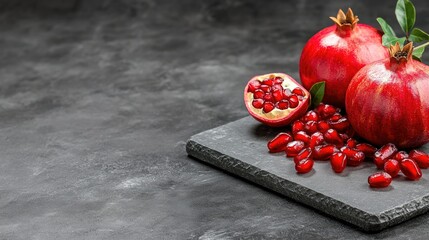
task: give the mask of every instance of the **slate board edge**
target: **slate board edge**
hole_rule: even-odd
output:
[[[186,145],[187,154],[203,161],[269,189],[323,212],[336,218],[356,226],[367,232],[377,232],[394,225],[398,224],[411,218],[429,211],[429,196],[425,196],[399,207],[384,212],[379,215],[375,215],[361,210],[295,183],[279,177],[275,175],[251,165],[200,144],[191,138]],[[272,179],[267,181],[268,177]]]

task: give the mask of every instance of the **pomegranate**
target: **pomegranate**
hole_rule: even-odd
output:
[[[280,73],[273,73],[269,74],[263,75],[253,77],[247,84],[244,90],[244,99],[245,105],[249,113],[257,120],[269,126],[278,127],[288,125],[293,121],[304,115],[310,103],[310,93],[305,89],[291,77],[286,74]]]
[[[300,161],[296,164],[295,163],[295,168],[297,172],[297,173],[302,174],[310,172],[312,170],[314,163],[314,161],[310,158],[306,158]]]
[[[299,69],[300,75],[303,85],[306,89],[310,89],[316,82],[325,81],[325,94],[323,100],[326,103],[335,105],[343,108],[346,91],[349,83],[358,70],[370,63],[388,57],[388,52],[386,48],[382,46],[382,33],[376,29],[368,25],[362,24],[358,24],[359,18],[355,16],[350,8],[349,8],[346,14],[340,9],[336,17],[331,17],[335,24],[322,30],[309,39],[304,48],[301,55]]]
[[[420,168],[414,160],[410,159],[403,159],[400,163],[400,168],[402,172],[408,179],[413,180],[417,180],[421,178],[422,177],[422,173]]]
[[[390,58],[372,63],[363,68],[355,75],[350,84],[346,94],[346,109],[350,123],[358,135],[375,145],[383,145],[387,143],[392,143],[401,148],[410,148],[417,147],[429,142],[429,66],[426,65],[412,58],[413,45],[411,41],[401,49],[398,43],[389,49],[390,54]]]
[[[285,151],[286,149],[287,144],[293,140],[293,137],[288,133],[279,133],[276,137],[268,142],[267,146],[269,150],[269,152],[273,153]]]
[[[400,170],[400,163],[395,159],[390,159],[386,161],[384,165],[384,171],[386,172],[393,177],[396,177],[398,174]]]
[[[343,153],[337,152],[339,153],[336,153],[332,154],[330,159],[331,161],[331,166],[334,172],[339,173],[344,172],[342,171],[346,168],[347,162],[347,156]]]
[[[388,173],[384,172],[378,172],[373,174],[368,178],[368,182],[371,188],[383,188],[389,186],[392,180],[392,178]]]

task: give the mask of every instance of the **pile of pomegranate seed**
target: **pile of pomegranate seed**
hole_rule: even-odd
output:
[[[400,172],[406,177],[411,180],[416,180],[420,179],[422,175],[421,168],[425,169],[429,167],[429,155],[424,152],[417,150],[412,150],[408,153],[404,151],[398,151],[395,145],[390,143],[385,145],[378,149],[368,143],[360,142],[353,138],[354,132],[346,116],[341,115],[341,110],[331,105],[322,103],[313,110],[308,111],[304,116],[292,123],[291,127],[291,131],[280,133],[267,143],[270,153],[285,152],[287,157],[293,157],[297,173],[302,174],[310,172],[313,169],[314,161],[330,161],[332,169],[335,173],[339,173],[343,172],[346,166],[355,167],[363,163],[366,159],[374,162],[377,168],[383,171],[375,173],[368,177],[368,182],[371,187],[380,188],[389,186],[393,177],[397,177]]]
[[[254,80],[250,82],[248,88],[248,92],[253,93],[253,97],[252,106],[258,109],[262,109],[264,113],[268,113],[276,108],[281,110],[288,109],[288,108],[292,109],[296,108],[299,104],[299,102],[305,95],[304,91],[301,88],[297,87],[292,90],[287,88],[283,88],[282,84],[284,79],[278,76],[274,77],[270,78],[263,81]]]

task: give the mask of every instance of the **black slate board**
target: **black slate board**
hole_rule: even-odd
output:
[[[293,160],[286,158],[283,153],[270,155],[267,151],[266,144],[279,130],[263,126],[250,117],[247,117],[234,122],[194,135],[187,143],[186,150],[189,155],[277,192],[328,214],[334,217],[355,225],[365,231],[379,231],[385,228],[402,222],[425,212],[429,209],[429,171],[424,170],[422,178],[418,181],[410,181],[401,176],[395,178],[390,187],[383,189],[370,189],[367,183],[368,176],[377,171],[373,163],[365,163],[358,167],[349,167],[341,174],[335,174],[331,169],[329,162],[316,162],[313,171],[303,175],[299,175],[295,172]],[[426,144],[423,148],[426,152],[429,148]]]

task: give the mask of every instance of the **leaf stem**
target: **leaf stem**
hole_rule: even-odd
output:
[[[429,45],[429,42],[427,42],[425,43],[420,45],[414,48],[415,50],[418,49],[423,48]]]

